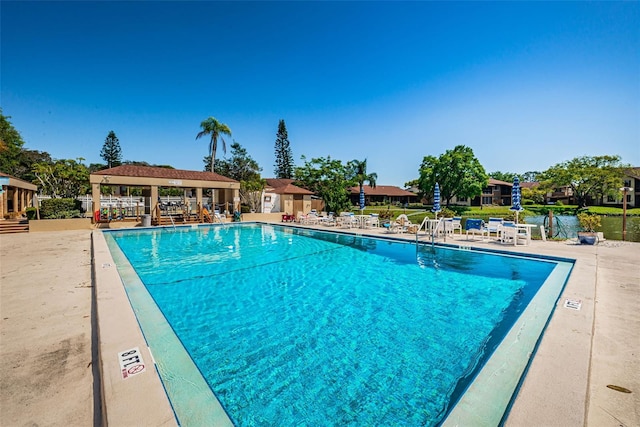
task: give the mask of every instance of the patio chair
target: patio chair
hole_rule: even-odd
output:
[[[452,235],[454,232],[454,223],[453,218],[445,218],[443,221],[443,226],[442,233],[446,235]]]
[[[508,221],[501,227],[499,241],[504,244],[511,244],[515,246],[520,243],[526,245],[528,242],[528,238],[526,230],[522,230],[516,227],[515,222]]]
[[[503,219],[501,218],[492,218],[490,217],[488,222],[485,226],[488,238],[491,237],[491,233],[494,233],[494,237],[499,240],[500,234],[500,230],[503,224]]]
[[[376,228],[380,226],[379,218],[378,214],[371,214],[369,218],[366,219],[365,223],[365,227],[369,228],[376,227]]]
[[[341,227],[342,228],[348,228],[357,227],[357,219],[356,219],[354,214],[350,212],[341,212],[339,217],[337,219],[337,225]]]
[[[336,219],[333,212],[331,212],[326,216],[321,216],[320,219],[320,223],[326,226],[335,226],[336,224]]]
[[[467,237],[467,241],[469,238],[469,234],[476,235],[474,234],[479,234],[483,237],[487,234],[487,230],[482,219],[470,219],[472,218],[466,220],[465,225],[465,229]]]
[[[451,233],[455,233],[455,230],[459,230],[459,233],[461,236],[462,232],[461,217],[459,216],[454,216],[452,219],[452,224],[453,232]]]

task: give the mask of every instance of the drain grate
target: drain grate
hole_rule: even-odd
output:
[[[564,303],[564,307],[570,309],[576,310],[580,310],[582,304],[581,300],[567,299],[566,299]]]

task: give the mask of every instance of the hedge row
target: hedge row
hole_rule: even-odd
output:
[[[41,201],[40,212],[40,217],[43,219],[77,218],[82,216],[82,205],[79,200],[71,198],[54,198]]]

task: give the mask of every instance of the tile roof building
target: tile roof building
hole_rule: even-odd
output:
[[[397,203],[401,204],[410,203],[418,203],[418,195],[412,192],[400,188],[396,186],[378,185],[375,188],[365,184],[363,187],[365,195],[365,204],[369,206],[374,203],[379,203],[390,204]],[[359,204],[359,198],[360,190],[358,186],[350,188],[350,199],[353,205],[355,206]]]
[[[279,213],[295,215],[299,212],[307,213],[311,211],[313,202],[312,200],[313,192],[297,186],[293,184],[294,180],[290,179],[284,179],[266,178],[267,185],[264,191],[262,201],[262,213]]]
[[[32,207],[34,195],[36,194],[37,186],[33,184],[4,173],[0,171],[0,220],[6,217],[19,217],[24,213],[27,207]]]
[[[223,204],[230,206],[232,211],[240,211],[240,201],[239,194],[240,182],[213,172],[183,170],[157,167],[130,165],[123,165],[95,172],[90,174],[90,182],[92,189],[93,207],[101,206],[101,199],[100,186],[115,186],[118,192],[123,187],[142,187],[145,201],[145,214],[151,214],[153,220],[159,219],[158,198],[158,188],[163,187],[184,189],[185,196],[189,193],[195,193],[198,209],[202,208],[203,190],[212,189],[214,198],[213,203],[218,205]]]

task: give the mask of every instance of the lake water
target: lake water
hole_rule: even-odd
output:
[[[563,238],[575,238],[580,228],[576,216],[555,215],[554,218],[554,237]],[[601,216],[601,227],[597,230],[603,232],[606,239],[613,240],[622,240],[622,216]],[[627,232],[626,241],[640,242],[640,217],[636,216],[628,216],[626,223]],[[530,224],[547,225],[548,220],[547,216],[538,215],[540,216],[526,216],[525,221]],[[540,236],[540,230],[534,230],[534,236]]]

